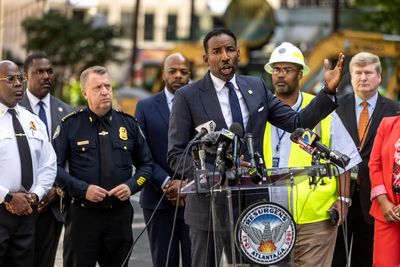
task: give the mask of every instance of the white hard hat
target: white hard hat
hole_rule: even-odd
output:
[[[288,42],[283,42],[282,44],[275,48],[271,55],[269,62],[266,64],[264,68],[266,72],[271,73],[272,73],[272,64],[280,62],[286,62],[298,64],[302,66],[303,68],[302,70],[303,74],[307,74],[310,70],[310,68],[305,64],[303,55],[299,48]]]

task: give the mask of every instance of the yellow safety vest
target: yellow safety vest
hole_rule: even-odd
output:
[[[324,185],[319,184],[315,186],[310,187],[308,178],[293,188],[293,210],[291,210],[296,223],[301,224],[317,222],[329,219],[329,215],[327,211],[336,200],[337,198],[337,187],[336,178],[323,178]],[[288,167],[294,167],[311,166],[312,157],[298,146],[298,144],[292,143],[291,148],[290,155],[288,163]],[[267,123],[264,134],[263,151],[265,164],[268,168],[272,166],[272,143],[271,136],[272,136],[270,123]],[[331,115],[322,120],[313,131],[317,132],[321,137],[321,142],[330,147]],[[303,100],[301,107],[301,110],[308,105],[315,96],[302,92]],[[291,189],[289,186],[288,191],[289,201],[291,200]]]

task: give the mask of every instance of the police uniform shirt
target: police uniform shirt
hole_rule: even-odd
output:
[[[66,116],[62,121],[54,136],[54,146],[56,151],[58,164],[57,182],[62,186],[66,186],[69,192],[72,196],[84,199],[89,185],[94,184],[109,190],[123,183],[127,184],[133,194],[141,189],[146,181],[152,176],[152,164],[150,151],[135,119],[129,115],[112,109],[104,116],[107,134],[110,138],[112,148],[111,152],[112,166],[112,178],[105,184],[100,179],[99,132],[96,121],[99,119],[88,107],[79,111]],[[69,172],[62,169],[68,160]],[[133,164],[136,168],[135,172],[132,178]]]
[[[30,112],[17,104],[15,108],[17,115],[26,135],[29,145],[32,159],[33,179],[32,187],[25,190],[36,194],[41,199],[53,185],[55,179],[57,167],[56,164],[56,156],[46,132],[46,127],[40,118]],[[4,201],[4,198],[8,192],[17,192],[23,190],[21,187],[21,169],[20,156],[13,126],[11,113],[7,112],[8,107],[0,103],[0,203]]]

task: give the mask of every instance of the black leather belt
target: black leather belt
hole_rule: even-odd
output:
[[[92,202],[85,199],[77,198],[72,198],[71,204],[78,207],[91,209],[95,209],[110,210],[122,207],[130,203],[129,200],[123,201],[118,200],[120,199],[114,198],[112,199],[108,198],[100,202]]]

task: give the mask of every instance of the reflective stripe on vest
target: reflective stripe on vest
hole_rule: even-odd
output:
[[[329,215],[327,211],[336,200],[337,196],[336,192],[337,188],[336,179],[323,178],[324,185],[318,184],[316,188],[315,186],[310,187],[308,179],[307,179],[293,188],[293,210],[291,210],[296,223],[300,224],[317,222],[329,219]],[[311,166],[312,157],[298,146],[298,144],[292,143],[291,148],[290,155],[288,163],[288,167],[292,167]],[[272,135],[270,123],[267,123],[264,134],[263,147],[264,160],[267,167],[272,167]],[[330,115],[323,120],[313,129],[321,138],[321,142],[330,148],[331,119]],[[301,107],[302,109],[308,105],[315,96],[302,92],[303,102]],[[289,192],[292,189],[288,188]]]

